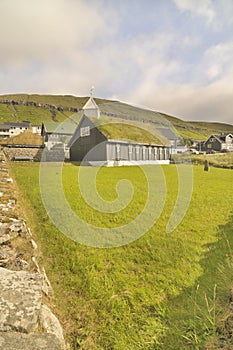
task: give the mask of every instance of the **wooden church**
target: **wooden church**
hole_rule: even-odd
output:
[[[146,164],[169,164],[170,150],[169,146],[165,145],[148,131],[126,122],[122,123],[117,119],[114,121],[102,116],[99,107],[92,96],[91,96],[83,108],[83,115],[68,145],[70,153],[70,161],[81,162],[86,165],[103,166],[129,165]]]

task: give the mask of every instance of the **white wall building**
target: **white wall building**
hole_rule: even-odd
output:
[[[5,138],[12,137],[18,135],[28,129],[29,129],[33,132],[31,133],[40,134],[41,134],[41,126],[35,125],[30,125],[30,122],[27,122],[26,121],[17,123],[11,122],[4,122],[4,124],[1,124],[0,127],[0,138]]]

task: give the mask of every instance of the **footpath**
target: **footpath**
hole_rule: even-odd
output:
[[[37,244],[33,239],[29,228],[19,212],[17,205],[16,193],[13,181],[9,174],[9,166],[2,150],[0,150],[0,350],[65,350],[65,345],[62,328],[57,318],[43,301],[53,292],[48,279],[44,270],[39,267],[37,260]]]

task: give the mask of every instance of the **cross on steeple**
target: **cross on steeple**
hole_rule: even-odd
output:
[[[91,86],[90,93],[91,98],[92,97],[94,92],[95,87],[93,86]]]
[[[100,117],[100,111],[98,106],[95,101],[93,97],[93,92],[95,88],[94,86],[91,86],[90,93],[90,97],[86,103],[83,107],[83,109],[85,116],[90,117],[96,118],[99,119]]]

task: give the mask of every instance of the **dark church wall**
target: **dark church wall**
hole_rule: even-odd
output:
[[[99,131],[89,119],[84,118],[81,122],[77,130],[73,139],[73,142],[70,148],[70,161],[81,161],[85,158],[86,161],[102,161],[107,160],[106,149],[106,139],[103,134]],[[81,128],[89,127],[90,127],[90,135],[86,136],[81,136],[80,133]]]

